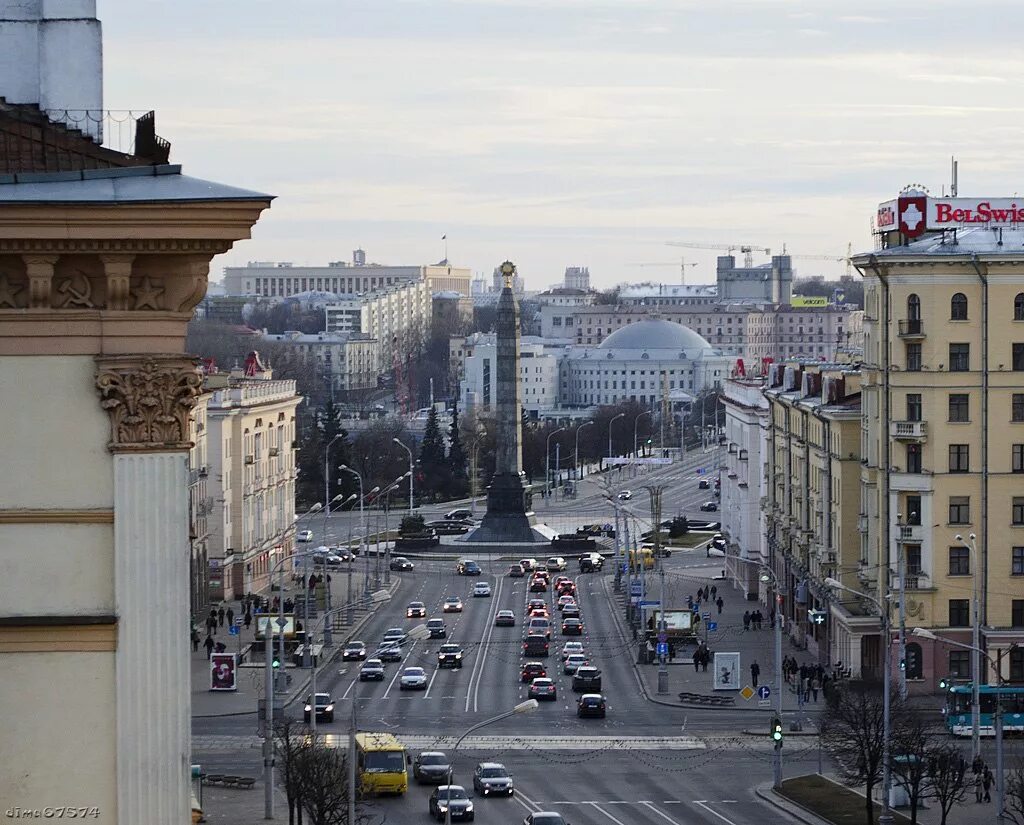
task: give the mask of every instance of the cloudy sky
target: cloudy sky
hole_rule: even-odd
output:
[[[1010,195],[1020,186],[1024,58],[1019,46],[1024,4],[1013,0],[459,0],[98,0],[104,31],[106,108],[157,110],[158,132],[172,141],[172,158],[189,173],[278,195],[249,240],[213,264],[217,267],[259,259],[311,264],[348,259],[358,245],[379,263],[416,264],[439,260],[447,233],[449,259],[481,273],[510,257],[533,288],[559,280],[566,265],[588,265],[597,286],[637,280],[677,280],[680,252],[690,263],[688,281],[713,282],[715,251],[670,249],[663,242],[749,243],[797,254],[838,256],[870,246],[870,219],[877,205],[911,182],[925,184],[937,195],[948,182],[950,154],[960,159],[960,194]],[[842,263],[796,260],[800,274],[841,274]]]

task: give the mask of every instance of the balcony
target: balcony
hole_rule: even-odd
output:
[[[911,340],[916,339],[923,339],[925,335],[923,323],[922,319],[903,319],[898,321],[898,337]]]
[[[921,543],[924,539],[924,527],[921,525],[899,525],[897,529],[900,541],[914,543]]]
[[[891,421],[891,438],[898,440],[920,441],[927,437],[927,422],[923,421]]]

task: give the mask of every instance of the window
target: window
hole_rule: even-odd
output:
[[[948,398],[948,418],[949,422],[969,422],[969,394],[950,394]]]
[[[1012,343],[1012,369],[1015,371],[1024,371],[1024,343]]]
[[[949,524],[962,525],[970,524],[970,498],[967,496],[950,496],[949,501]]]
[[[1024,473],[1024,444],[1012,444],[1012,473]]]
[[[1012,407],[1011,414],[1013,422],[1024,422],[1024,393],[1014,393],[1012,396]]]
[[[921,454],[921,446],[918,444],[908,444],[906,447],[906,472],[911,473],[921,473],[922,469]]]
[[[1024,497],[1019,497],[1015,496],[1012,500],[1012,522],[1014,526],[1024,526]]]
[[[966,576],[970,575],[970,552],[968,548],[960,546],[949,547],[949,576]]]
[[[1024,575],[1024,547],[1011,547],[1011,575],[1017,576]]]
[[[955,678],[968,678],[970,674],[970,651],[963,650],[949,651],[949,676]]]
[[[1012,600],[1011,621],[1011,627],[1017,628],[1024,627],[1024,600],[1014,599],[1016,600]]]
[[[909,575],[916,575],[922,573],[922,562],[921,549],[920,545],[904,545],[905,549],[905,557],[906,573]]]
[[[1009,651],[1010,667],[1009,681],[1015,683],[1024,682],[1024,650],[1018,648],[1014,648]]]
[[[950,599],[948,603],[949,605],[949,627],[967,627],[970,625],[969,608],[969,599]]]
[[[968,316],[968,304],[966,296],[962,293],[955,293],[951,299],[951,320],[967,320]]]
[[[969,371],[970,367],[969,362],[969,344],[965,343],[949,343],[949,371]]]
[[[920,495],[907,495],[905,499],[905,507],[906,523],[909,525],[921,525],[921,502],[922,500]]]
[[[907,299],[907,316],[908,320],[919,321],[921,318],[921,308],[920,299],[917,294],[910,294]]]
[[[906,408],[907,420],[913,422],[918,422],[922,421],[922,395],[915,393],[906,395]]]
[[[1014,320],[1024,320],[1024,293],[1020,293],[1015,296],[1014,303]]]
[[[964,473],[969,472],[969,445],[963,444],[951,444],[949,447],[949,473]]]
[[[908,343],[906,346],[906,371],[921,371],[922,367],[922,345],[919,343]]]

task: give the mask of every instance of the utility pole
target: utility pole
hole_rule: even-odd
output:
[[[905,599],[906,586],[905,582],[906,570],[905,548],[902,541],[902,514],[897,513],[897,559],[899,582],[899,636],[900,672],[899,693],[902,700],[906,700],[908,694],[906,653],[907,649],[906,638],[906,620]]]
[[[560,442],[556,442],[556,457],[554,471],[555,472],[554,491],[557,498],[558,490],[560,484]]]
[[[650,497],[650,508],[654,542],[654,555],[659,567],[659,588],[658,633],[656,637],[659,648],[666,634],[667,626],[665,616],[665,575],[664,564],[661,554],[661,520],[663,487],[651,485],[646,487]],[[659,653],[659,665],[657,687],[657,693],[663,695],[668,693],[668,682],[667,659],[665,653]]]

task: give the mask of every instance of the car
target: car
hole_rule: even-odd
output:
[[[375,652],[375,656],[385,662],[400,662],[405,657],[400,647],[394,644],[383,646]]]
[[[447,643],[440,646],[437,656],[439,669],[447,667],[461,669],[462,666],[463,652],[459,645],[452,643]]]
[[[462,559],[457,562],[456,568],[456,572],[458,575],[469,576],[479,576],[482,572],[477,562],[467,559]]]
[[[718,509],[718,503],[714,501],[708,501],[701,504],[699,509],[703,512],[716,512]]]
[[[537,566],[537,560],[533,558],[524,558],[519,560],[519,563],[524,572],[529,572],[534,570]]]
[[[550,619],[550,613],[546,607],[530,607],[527,613],[529,619],[535,618],[541,618]]]
[[[419,754],[413,759],[413,778],[419,784],[444,784],[448,779],[451,772],[450,762],[445,754],[439,751],[426,751]]]
[[[487,597],[491,596],[491,585],[487,582],[482,581],[475,583],[472,593],[473,597]]]
[[[367,657],[367,652],[365,643],[361,641],[350,641],[344,646],[342,657],[343,661],[365,660]]]
[[[552,581],[552,585],[555,590],[557,590],[561,587],[567,582],[571,583],[572,579],[566,575],[557,575]]]
[[[720,499],[721,495],[721,491],[719,487],[716,487],[714,491],[713,492],[714,497]]]
[[[711,540],[711,545],[717,549],[724,550],[727,545],[726,541],[724,537],[721,533],[715,533]]]
[[[314,552],[311,557],[314,566],[319,566],[338,567],[343,563],[344,559],[339,555],[324,548],[320,548]]]
[[[563,672],[567,675],[573,675],[580,666],[587,664],[587,657],[581,653],[574,653],[566,657],[563,664]]]
[[[437,618],[432,618],[425,623],[429,634],[429,638],[446,638],[447,634],[446,627],[443,619]]]
[[[599,694],[590,693],[581,695],[577,702],[577,718],[591,717],[606,718],[606,703],[604,697]]]
[[[389,567],[393,571],[409,571],[413,570],[415,566],[412,561],[405,557],[398,556],[391,559]]]
[[[535,577],[531,581],[529,587],[529,592],[534,593],[543,593],[547,592],[548,588],[546,581],[544,579]]]
[[[495,617],[495,626],[516,626],[516,618],[514,612],[511,610],[499,610]]]
[[[460,597],[452,596],[445,599],[442,610],[444,613],[457,612],[463,612],[463,603]]]
[[[575,596],[576,594],[576,585],[570,581],[568,582],[563,582],[556,592],[559,597],[566,595]]]
[[[402,628],[394,627],[385,631],[382,641],[382,647],[393,646],[401,646],[406,639],[406,633]]]
[[[315,707],[316,721],[334,722],[334,701],[328,693],[315,693]],[[310,696],[307,696],[306,703],[304,707],[304,721],[308,723],[311,721],[311,714],[313,710],[313,704]]]
[[[420,601],[413,601],[408,604],[406,614],[407,618],[426,618],[426,607],[424,603]]]
[[[571,604],[575,604],[575,597],[567,594],[559,597],[557,603],[558,608],[561,612],[567,605]]]
[[[372,680],[383,681],[385,674],[385,669],[384,662],[379,658],[367,659],[360,669],[359,676],[360,681],[368,681]]]
[[[429,802],[430,815],[440,821],[445,821],[446,815],[452,820],[474,821],[474,807],[472,801],[463,787],[456,785],[440,785],[432,793]]]
[[[528,690],[528,698],[548,700],[553,701],[557,700],[557,690],[555,682],[551,678],[542,677],[533,679],[530,683]]]
[[[564,819],[559,813],[547,811],[540,811],[528,815],[523,821],[523,825],[567,825]]]
[[[549,619],[545,617],[534,616],[529,619],[527,634],[543,634],[545,638],[550,639],[551,631],[551,624]]]
[[[483,796],[506,795],[511,797],[514,793],[513,780],[505,766],[500,763],[492,762],[485,762],[477,765],[473,775],[474,790]]]
[[[458,508],[447,512],[444,516],[444,520],[473,520],[473,512],[467,508]]]
[[[513,565],[509,567],[508,576],[514,578],[521,578],[525,576],[525,572],[521,566],[517,565]]]
[[[570,618],[563,620],[561,628],[562,635],[582,635],[584,628],[582,621],[578,618]]]
[[[425,527],[434,530],[437,535],[461,535],[466,533],[471,529],[471,525],[461,521],[443,520],[438,520],[425,523]]]
[[[542,662],[526,662],[521,669],[521,681],[527,683],[531,682],[536,678],[541,678],[547,676],[546,670]]]
[[[618,493],[617,498],[620,500],[631,500],[633,495],[631,491],[627,489],[628,490],[623,490]]]
[[[424,668],[420,667],[406,667],[402,672],[399,685],[400,690],[425,690],[428,684],[428,680]]]
[[[531,657],[536,656],[547,657],[549,650],[549,643],[547,637],[542,634],[535,634],[531,633],[526,636],[523,645],[523,655]]]
[[[579,607],[576,603],[566,605],[562,612],[562,616],[563,620],[569,618],[581,618],[581,613]]]
[[[561,657],[563,661],[570,655],[575,654],[582,654],[584,651],[584,644],[580,641],[568,641],[563,644],[561,652]]]
[[[704,490],[711,488],[711,484],[710,480],[706,479],[701,479],[698,484],[698,489]]]
[[[578,692],[593,692],[601,690],[601,671],[596,667],[592,665],[580,665],[573,676],[572,683],[572,690]]]
[[[527,603],[527,609],[529,610],[535,608],[542,608],[546,609],[547,603],[545,599],[537,598],[531,598]]]
[[[302,530],[297,532],[296,537],[296,541],[305,543],[313,541],[313,531],[306,529],[308,530]]]
[[[547,559],[546,568],[550,572],[559,572],[565,570],[567,567],[567,561],[562,557],[551,557]]]

